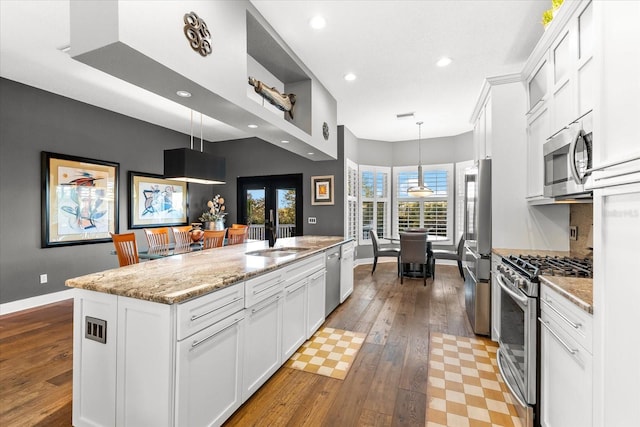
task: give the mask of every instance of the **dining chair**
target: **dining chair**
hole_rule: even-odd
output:
[[[402,232],[400,235],[400,268],[401,284],[403,283],[404,273],[404,264],[419,264],[421,270],[424,282],[424,286],[426,286],[427,271],[429,264],[429,256],[427,252],[427,233],[417,232]]]
[[[373,248],[374,259],[372,271],[372,276],[375,271],[377,263],[379,257],[393,257],[397,258],[398,270],[398,274],[400,274],[400,249],[396,248],[380,248],[379,245],[377,233],[375,230],[371,229],[369,233]]]
[[[248,234],[248,227],[244,228],[232,228],[228,229],[227,242],[228,245],[231,245],[243,243],[246,241]]]
[[[110,233],[116,250],[120,267],[139,263],[139,257],[137,247],[135,233],[126,233],[120,234]]]
[[[144,229],[145,235],[147,239],[148,245],[148,250],[160,249],[160,248],[164,249],[168,248],[169,244],[169,231],[168,227],[161,227],[152,229],[146,228]]]
[[[208,249],[222,247],[224,244],[225,235],[228,229],[224,229],[222,230],[204,230],[203,243],[203,249]]]
[[[433,251],[434,265],[432,271],[432,275],[435,279],[435,260],[438,259],[456,260],[460,276],[464,279],[464,274],[462,264],[462,260],[464,249],[464,238],[465,237],[461,236],[458,242],[456,250],[434,249]]]
[[[232,224],[231,228],[234,229],[239,228],[241,229],[248,228],[248,225],[242,224]]]
[[[171,227],[175,245],[175,251],[184,252],[188,252],[192,243],[191,234],[192,226],[180,226],[178,227]]]

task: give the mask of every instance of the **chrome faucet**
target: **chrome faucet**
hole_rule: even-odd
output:
[[[274,212],[272,208],[269,212],[269,220],[265,226],[265,231],[266,237],[268,241],[269,247],[274,247],[277,237],[278,223],[277,212],[275,216],[275,222],[274,219]]]

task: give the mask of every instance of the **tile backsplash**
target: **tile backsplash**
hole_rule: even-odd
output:
[[[577,227],[577,240],[570,240],[570,250],[572,255],[580,257],[591,257],[593,254],[592,248],[593,244],[592,229],[593,231],[593,205],[586,203],[570,204],[570,226],[574,226]]]

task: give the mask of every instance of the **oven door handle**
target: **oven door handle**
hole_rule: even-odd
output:
[[[527,306],[528,304],[528,299],[526,296],[517,293],[510,289],[504,282],[502,274],[498,273],[496,276],[500,288],[504,291],[515,300],[521,303],[522,305]]]
[[[507,371],[505,370],[501,361],[502,354],[501,352],[501,348],[498,348],[496,358],[499,370],[503,378],[505,384],[506,384],[512,395],[518,402],[523,408],[529,406],[525,402],[523,397],[514,389],[507,377]]]

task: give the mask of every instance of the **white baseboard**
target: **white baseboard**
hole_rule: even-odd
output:
[[[2,304],[0,304],[0,315],[3,315],[19,311],[41,306],[64,300],[73,298],[73,289],[69,289],[62,291],[56,292],[38,296],[24,299]]]

